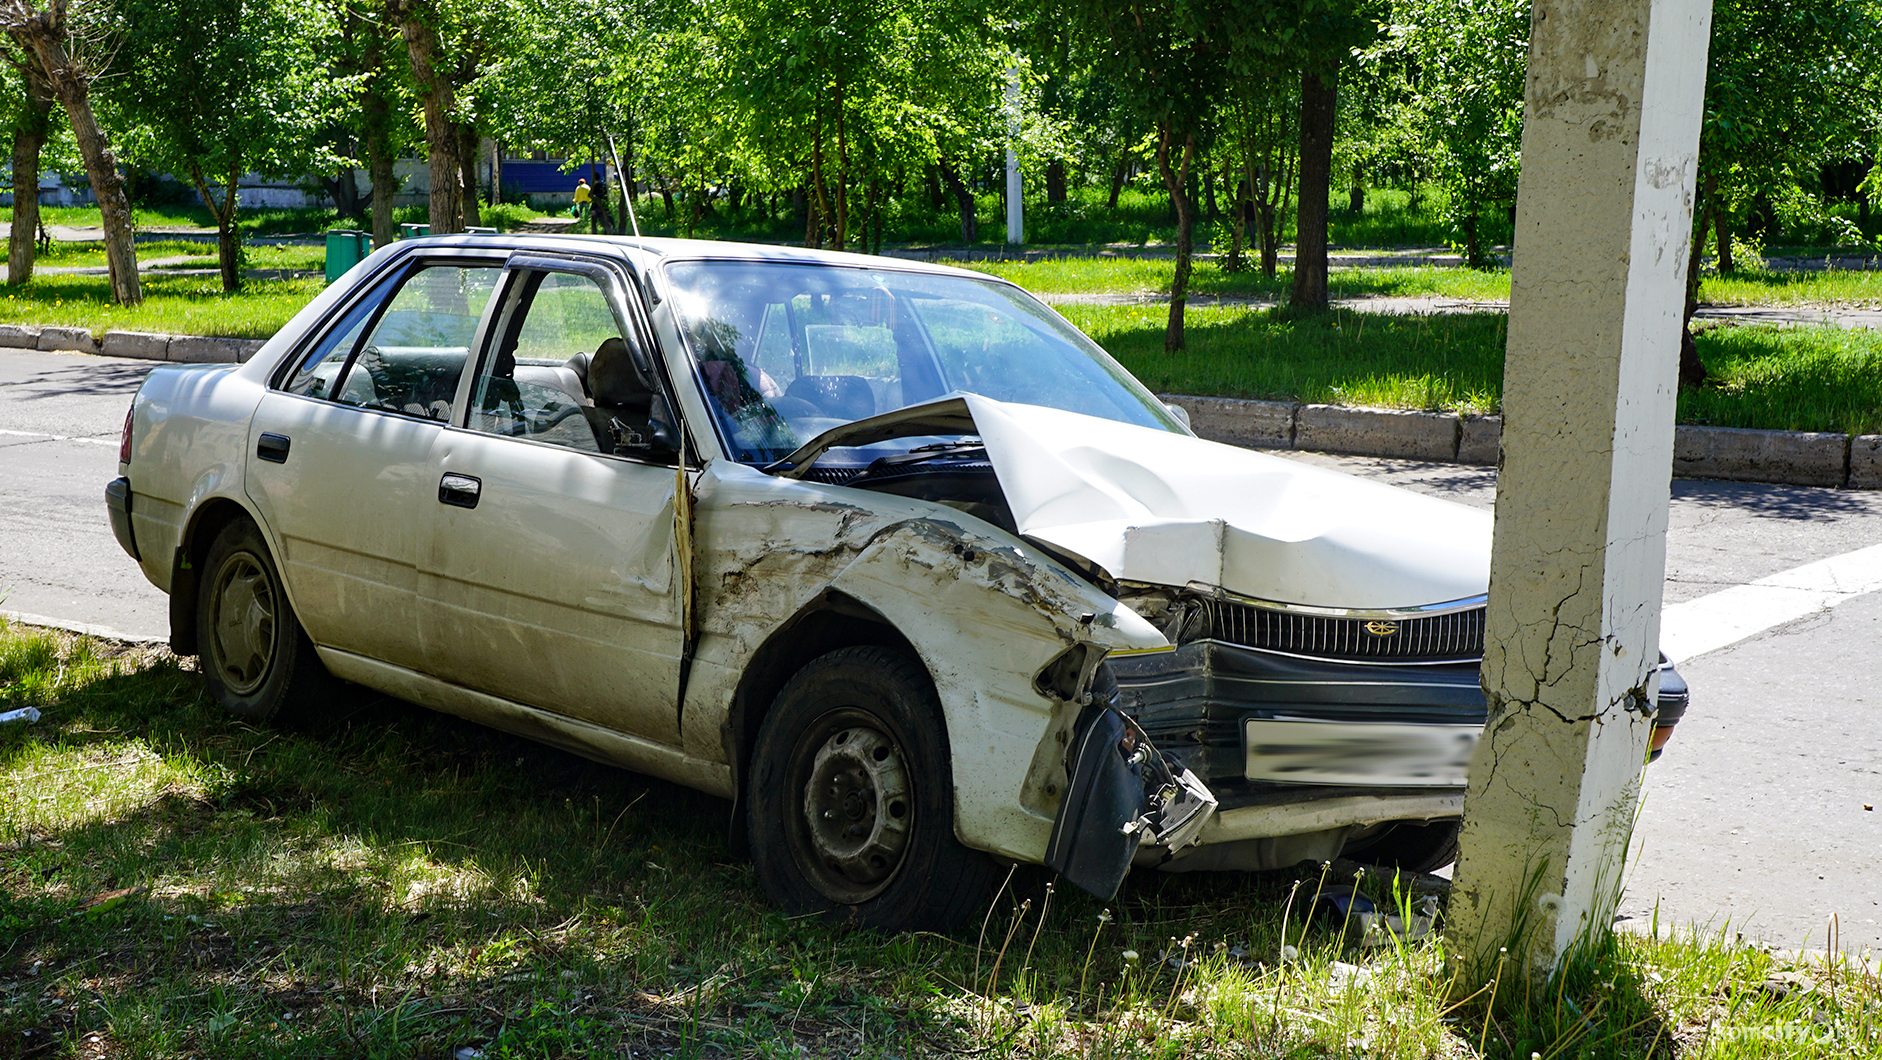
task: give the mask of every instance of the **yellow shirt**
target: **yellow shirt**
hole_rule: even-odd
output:
[[[591,201],[591,189],[589,185],[583,183],[578,184],[574,192],[574,202],[578,204],[583,204]]]

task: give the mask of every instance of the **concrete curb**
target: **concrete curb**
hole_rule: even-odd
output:
[[[1358,407],[1315,405],[1167,394],[1161,400],[1185,408],[1199,437],[1248,447],[1308,450],[1493,466],[1499,463],[1501,416],[1469,416]],[[1847,436],[1839,434],[1679,425],[1676,430],[1672,476],[1860,489],[1882,489],[1882,435]]]
[[[10,347],[57,351],[74,351],[137,359],[189,363],[244,363],[265,344],[265,340],[183,335],[114,330],[105,332],[102,339],[94,339],[88,329],[79,328],[0,325],[0,348]]]

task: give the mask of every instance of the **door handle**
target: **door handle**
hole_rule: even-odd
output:
[[[481,489],[481,481],[476,477],[454,473],[445,473],[441,480],[437,497],[441,503],[468,509],[476,508],[479,500]]]
[[[256,457],[269,462],[285,463],[288,457],[291,440],[288,436],[274,433],[262,433],[257,440]]]

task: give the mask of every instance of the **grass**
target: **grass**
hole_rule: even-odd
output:
[[[1167,295],[1173,276],[1174,262],[1161,259],[1093,258],[1061,258],[1035,262],[955,262],[951,264],[999,276],[1038,294],[1108,294]],[[1488,271],[1441,267],[1416,266],[1399,268],[1341,268],[1329,272],[1329,293],[1334,299],[1374,297],[1434,297],[1471,301],[1508,300],[1510,287],[1507,270]],[[1242,297],[1284,302],[1292,288],[1292,269],[1279,269],[1275,279],[1265,279],[1257,269],[1228,273],[1211,264],[1201,264],[1191,272],[1191,294]]]
[[[1193,307],[1186,312],[1187,350],[1171,355],[1162,350],[1168,310],[1161,305],[1066,305],[1056,307],[1154,391],[1477,414],[1500,411],[1506,320],[1502,314],[1399,316],[1337,310],[1322,317],[1299,318],[1285,311],[1243,306]],[[1678,423],[1852,433],[1882,433],[1882,333],[1854,329],[1760,325],[1704,327],[1696,336],[1699,353],[1713,378],[1705,387],[1681,389],[1677,415]]]
[[[1505,317],[1495,313],[1440,316],[1387,316],[1337,310],[1323,317],[1294,319],[1287,312],[1243,307],[1196,307],[1186,311],[1187,350],[1173,356],[1162,351],[1167,309],[1161,306],[1063,305],[1058,309],[1109,351],[1153,391],[1295,401],[1469,412],[1494,412],[1500,398]]]
[[[1741,271],[1729,275],[1704,277],[1701,288],[1701,300],[1715,304],[1738,305],[1836,306],[1882,308],[1882,270],[1825,270],[1806,272]]]
[[[111,302],[104,277],[77,275],[39,275],[25,287],[0,286],[0,321],[19,324],[87,327],[97,334],[114,329],[162,332],[176,334],[263,338],[271,336],[323,288],[324,279],[250,280],[237,296],[224,296],[217,276],[165,276],[161,269],[141,272],[146,301],[140,307],[122,307]]]
[[[1367,947],[1338,920],[1307,917],[1323,874],[1137,874],[1109,907],[1023,879],[990,905],[983,931],[887,938],[784,917],[764,906],[748,866],[725,847],[726,803],[389,701],[338,701],[324,723],[297,729],[255,729],[205,702],[197,676],[166,653],[0,623],[0,711],[36,704],[42,720],[0,730],[0,1056],[444,1057],[469,1044],[491,1057],[626,1055],[797,1057],[921,1056],[1534,1058],[1882,1056],[1882,981],[1850,962],[1785,958],[1718,935],[1623,936],[1545,989],[1505,988],[1452,1006],[1442,946],[1432,939]]]
[[[1701,356],[1713,378],[1706,387],[1682,389],[1679,401],[1679,423],[1864,434],[1882,433],[1882,333],[1829,327],[1738,326],[1706,328],[1695,336]]]

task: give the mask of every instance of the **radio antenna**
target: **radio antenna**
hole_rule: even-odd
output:
[[[634,236],[641,237],[634,205],[635,193],[628,176],[622,166],[612,133],[607,133],[606,136],[615,171],[622,181],[624,197]]]

